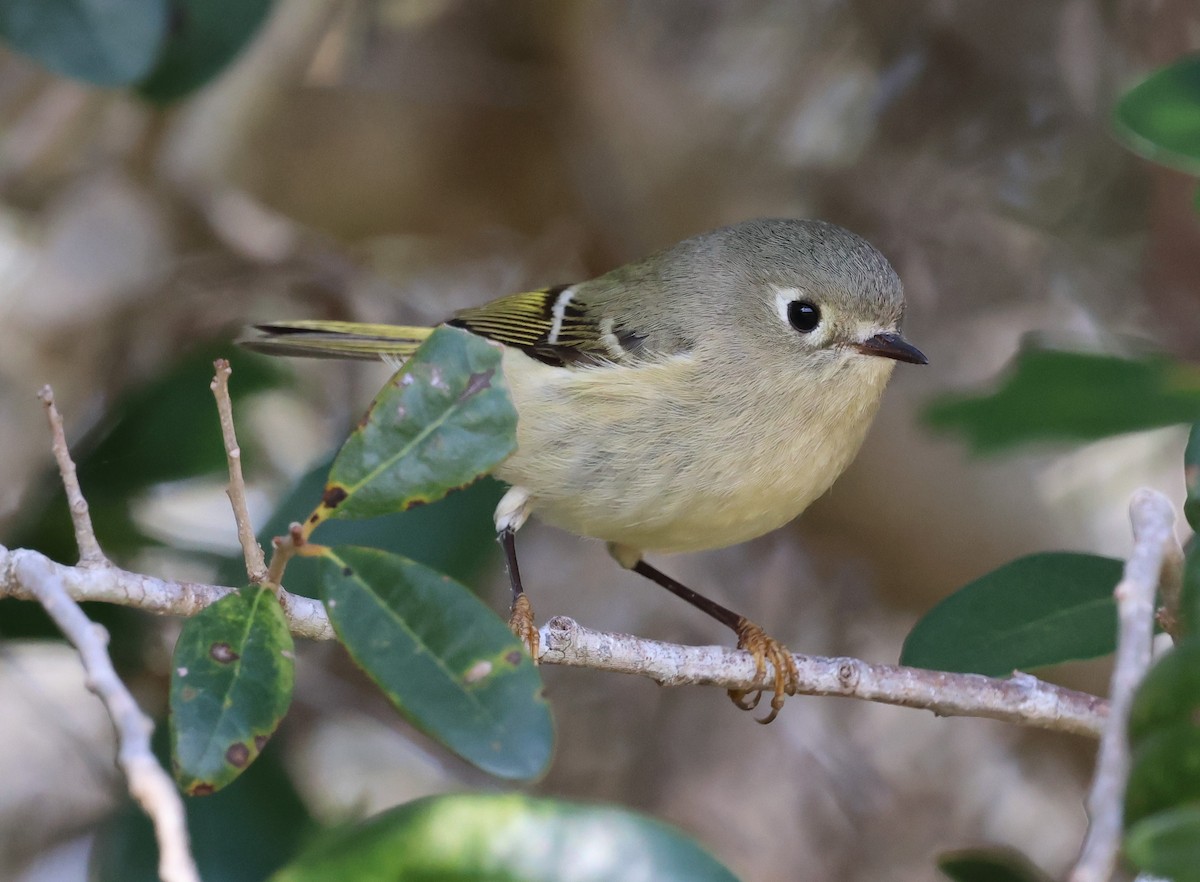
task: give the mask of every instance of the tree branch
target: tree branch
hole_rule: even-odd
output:
[[[109,634],[102,626],[92,623],[72,597],[56,565],[43,556],[28,554],[9,561],[10,577],[25,588],[43,607],[78,651],[87,677],[87,687],[100,698],[113,724],[118,749],[117,760],[125,776],[129,792],[152,820],[159,851],[159,877],[164,882],[201,882],[191,854],[184,807],[178,789],[152,753],[151,742],[153,723],[143,712],[116,673],[107,651]],[[46,409],[52,436],[52,446],[68,498],[80,556],[80,567],[68,568],[102,581],[112,569],[94,534],[87,505],[79,485],[51,388],[45,385],[39,395]]]
[[[938,714],[989,717],[1033,727],[1099,737],[1107,712],[1106,700],[1046,683],[1024,673],[1005,679],[874,664],[855,659],[797,656],[801,694],[836,695],[929,710]],[[553,618],[542,629],[542,662],[639,675],[667,685],[705,684],[727,689],[748,689],[756,687],[755,664],[748,653],[730,648],[682,646],[586,629],[566,618]],[[33,557],[50,567],[77,600],[102,600],[161,614],[192,615],[235,589],[227,587],[161,580],[112,567],[100,573],[52,563],[36,552],[20,549],[10,551],[0,546],[0,596],[32,597],[18,575],[18,563]],[[281,601],[292,633],[314,639],[331,639],[335,636],[321,602],[281,591]]]
[[[1135,493],[1129,505],[1135,544],[1114,594],[1118,609],[1118,643],[1110,690],[1110,711],[1101,739],[1096,770],[1087,802],[1090,824],[1081,852],[1068,882],[1106,882],[1112,875],[1121,841],[1123,804],[1130,763],[1127,726],[1134,693],[1151,663],[1155,594],[1165,570],[1175,566],[1174,554],[1178,546],[1174,531],[1175,513],[1170,501],[1159,492],[1143,488]]]

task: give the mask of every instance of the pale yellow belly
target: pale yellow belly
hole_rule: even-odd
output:
[[[495,472],[499,478],[529,491],[534,515],[575,533],[647,551],[694,551],[744,542],[789,522],[830,486],[856,453],[873,416],[887,375],[864,362],[865,378],[840,370],[828,383],[811,383],[801,390],[784,372],[732,389],[721,374],[686,363],[573,371],[553,368],[511,352],[505,355],[505,371],[519,415],[517,452]],[[873,388],[850,410],[838,390],[848,380]]]

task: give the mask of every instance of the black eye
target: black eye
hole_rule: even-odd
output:
[[[813,331],[820,322],[820,311],[816,305],[807,301],[791,301],[788,306],[788,320],[796,330],[806,333]]]

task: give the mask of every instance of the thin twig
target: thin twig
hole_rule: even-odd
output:
[[[1118,642],[1110,689],[1110,712],[1102,735],[1093,782],[1087,801],[1090,824],[1080,855],[1068,878],[1069,882],[1106,882],[1111,878],[1121,840],[1123,804],[1130,762],[1127,732],[1128,719],[1134,693],[1150,664],[1153,635],[1155,594],[1166,562],[1170,560],[1175,539],[1174,531],[1175,513],[1170,501],[1158,491],[1140,489],[1129,503],[1134,536],[1134,549],[1125,566],[1123,577],[1114,592],[1118,610]]]
[[[129,791],[153,822],[159,850],[159,875],[163,882],[199,882],[200,878],[191,853],[183,803],[176,786],[155,758],[151,748],[152,721],[143,713],[116,673],[107,651],[109,635],[103,627],[92,622],[73,599],[56,569],[48,559],[26,554],[13,562],[13,574],[43,606],[67,638],[78,649],[87,677],[88,687],[101,699],[112,721],[118,747],[117,760],[125,775]],[[90,573],[97,576],[101,572],[92,567]]]
[[[39,395],[46,408],[51,430],[53,450],[67,495],[80,556],[80,566],[73,568],[62,567],[39,555],[14,556],[9,565],[12,576],[40,603],[80,654],[89,689],[101,699],[112,722],[118,748],[117,761],[125,774],[128,790],[153,822],[159,849],[159,874],[163,882],[199,882],[199,875],[191,854],[184,807],[178,790],[151,750],[152,721],[142,712],[116,673],[107,651],[109,632],[89,619],[72,597],[62,572],[85,574],[87,578],[104,581],[115,571],[103,553],[93,531],[88,506],[82,494],[50,386],[44,386]]]
[[[89,506],[81,490],[75,467],[66,442],[62,419],[55,405],[53,390],[49,385],[44,385],[37,395],[45,407],[52,434],[52,448],[66,493],[80,558],[80,565],[96,567],[108,565],[108,561],[97,541],[90,518]]]
[[[837,695],[931,710],[939,714],[990,717],[1043,729],[1099,737],[1108,708],[1104,699],[1046,683],[1026,674],[1003,679],[873,664],[855,659],[796,656],[802,694]],[[542,662],[640,675],[668,685],[709,684],[725,689],[751,689],[757,682],[755,664],[748,653],[724,647],[681,646],[585,629],[568,619],[555,618],[542,628]],[[103,600],[161,614],[192,615],[235,589],[224,587],[161,580],[115,568],[99,574],[46,561],[76,600]],[[315,639],[333,639],[334,633],[321,602],[282,591],[280,599],[292,633]],[[45,560],[38,552],[22,549],[9,551],[0,546],[0,596],[31,597],[30,591],[16,575],[16,564],[28,557]]]
[[[227,490],[236,522],[239,541],[242,548],[249,580],[253,583],[262,583],[267,577],[267,567],[262,549],[258,543],[248,510],[246,491],[241,462],[241,451],[237,441],[228,384],[232,370],[227,359],[218,359],[214,362],[215,374],[210,386],[216,400],[229,473],[229,483]]]

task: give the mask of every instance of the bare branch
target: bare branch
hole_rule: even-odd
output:
[[[228,361],[224,359],[218,359],[214,362],[215,374],[210,386],[215,396],[226,454],[230,481],[227,490],[236,522],[239,541],[241,545],[250,582],[262,583],[267,576],[267,567],[263,552],[257,540],[248,511],[246,491],[241,462],[241,451],[236,438],[228,381],[232,371]]]
[[[1049,730],[1099,737],[1107,711],[1107,702],[1093,695],[1062,688],[1022,673],[1003,680],[980,675],[947,673],[907,667],[873,664],[857,659],[795,655],[799,678],[798,695],[841,696],[932,711],[938,715],[986,717]],[[756,682],[755,664],[747,652],[716,646],[699,647],[675,645],[626,635],[592,631],[565,617],[552,618],[541,630],[541,663],[593,668],[643,676],[667,686],[700,684],[739,689],[752,688]]]
[[[45,385],[39,392],[38,397],[45,406],[52,436],[52,448],[66,493],[80,557],[80,564],[84,566],[105,566],[108,562],[96,538],[90,518],[89,506],[81,491],[75,465],[70,456],[61,417],[55,405],[52,387]]]
[[[1127,734],[1128,719],[1134,693],[1151,662],[1155,595],[1165,567],[1172,565],[1172,556],[1178,545],[1174,532],[1175,512],[1169,500],[1157,491],[1142,489],[1134,494],[1130,506],[1135,546],[1125,566],[1123,577],[1114,592],[1118,610],[1118,643],[1110,690],[1110,712],[1102,735],[1096,770],[1087,802],[1090,824],[1079,858],[1068,878],[1070,882],[1106,882],[1111,878],[1121,840],[1123,803],[1130,762]]]
[[[1044,729],[1099,737],[1108,703],[1097,697],[1053,685],[1024,674],[1005,679],[872,664],[857,659],[796,656],[802,694],[836,695],[929,710],[939,714],[988,717]],[[542,662],[647,676],[665,685],[707,684],[724,688],[750,689],[756,684],[755,664],[747,652],[717,646],[705,647],[681,646],[585,629],[568,619],[554,618],[542,630]],[[100,572],[57,565],[31,550],[7,550],[0,546],[0,596],[32,597],[17,575],[17,563],[35,557],[51,568],[77,600],[102,600],[162,614],[192,615],[235,589],[231,588],[160,580],[115,568]],[[332,639],[334,634],[321,602],[281,591],[281,603],[293,634],[314,639]]]
[[[88,686],[103,702],[112,721],[118,746],[118,762],[125,775],[129,791],[153,822],[159,850],[159,874],[163,882],[199,882],[199,875],[191,855],[182,799],[174,783],[157,761],[151,749],[152,721],[144,715],[116,673],[107,652],[108,634],[104,628],[90,621],[70,595],[55,566],[46,558],[28,553],[12,562],[11,573],[43,606],[64,634],[78,650],[86,672]],[[94,576],[106,575],[104,570],[75,568]]]

